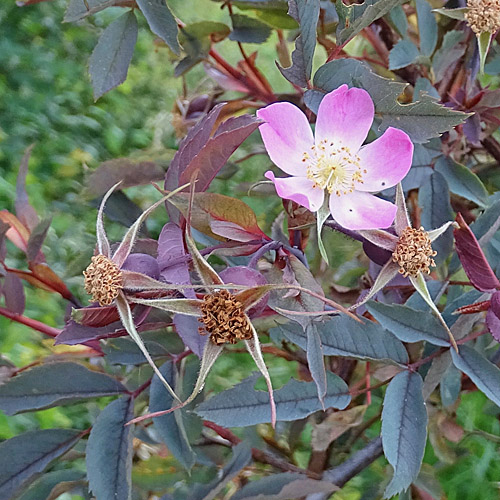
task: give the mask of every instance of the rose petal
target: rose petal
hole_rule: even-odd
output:
[[[266,122],[259,127],[264,144],[271,159],[281,170],[291,175],[305,175],[305,166],[302,160],[304,153],[310,150],[314,143],[312,131],[306,116],[300,109],[288,102],[279,102],[256,111],[257,116]]]
[[[358,151],[370,130],[374,115],[374,106],[371,97],[365,90],[357,88],[348,89],[347,85],[343,85],[325,96],[320,104],[317,117],[315,133],[317,145],[322,140],[335,143],[342,141],[342,145],[349,147],[354,154]]]
[[[273,172],[269,171],[265,173],[265,177],[273,181],[278,195],[282,198],[289,199],[296,202],[305,207],[309,210],[315,212],[322,206],[324,198],[324,191],[319,187],[314,187],[314,182],[304,177],[275,178]]]
[[[366,192],[355,191],[351,193],[339,196],[331,195],[329,205],[331,214],[336,221],[345,228],[353,230],[368,229],[386,228],[390,226],[394,220],[396,213],[396,206],[389,202],[376,197]]]
[[[382,136],[371,143],[361,148],[358,154],[361,160],[361,167],[367,171],[362,176],[363,184],[356,187],[361,191],[377,192],[393,186],[402,180],[406,175],[411,167],[413,154],[413,145],[408,135],[401,130],[389,127]]]

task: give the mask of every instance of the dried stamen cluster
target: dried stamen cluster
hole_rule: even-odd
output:
[[[478,35],[488,32],[490,33],[494,33],[500,29],[500,0],[467,0],[467,6],[468,10],[465,15],[465,17],[472,30]]]
[[[247,340],[251,339],[253,335],[252,330],[242,305],[228,290],[221,290],[212,294],[206,295],[201,306],[202,316],[199,320],[204,324],[204,328],[199,328],[201,335],[210,334],[210,340],[217,345],[228,343],[234,344],[240,340]]]
[[[123,279],[122,274],[119,268],[114,262],[104,255],[98,255],[92,257],[90,264],[83,273],[85,278],[84,285],[86,292],[92,296],[92,301],[98,302],[102,306],[110,305],[117,296],[120,290],[123,286]]]
[[[423,227],[416,229],[407,227],[402,233],[396,245],[396,247],[392,255],[392,260],[400,266],[399,272],[405,277],[410,276],[417,277],[420,272],[430,273],[430,266],[435,267],[435,263],[432,257],[436,256],[437,252],[432,249],[431,241],[427,233]]]

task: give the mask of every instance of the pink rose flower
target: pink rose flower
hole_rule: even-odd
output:
[[[370,96],[365,90],[342,85],[324,97],[319,107],[314,137],[305,114],[300,109],[288,102],[275,103],[257,111],[257,116],[265,122],[259,128],[264,144],[271,159],[277,166],[292,177],[276,178],[270,170],[264,175],[273,182],[280,197],[292,200],[314,212],[321,208],[325,199],[325,189],[329,199],[329,209],[332,216],[340,225],[352,230],[388,228],[394,220],[397,206],[372,194],[396,185],[403,179],[411,167],[413,151],[413,145],[407,134],[401,130],[389,127],[382,136],[369,144],[362,146],[373,122],[374,106]]]

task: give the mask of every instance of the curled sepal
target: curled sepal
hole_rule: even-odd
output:
[[[104,255],[109,258],[111,257],[110,245],[104,228],[103,217],[105,205],[107,201],[111,195],[119,185],[122,182],[120,181],[110,188],[107,192],[102,199],[98,212],[96,226],[96,232],[97,246],[99,254]]]
[[[398,237],[383,230],[377,229],[372,230],[359,230],[358,233],[368,241],[376,246],[392,252],[394,251],[398,240]]]
[[[188,299],[182,298],[178,299],[172,298],[161,298],[147,299],[132,297],[128,297],[131,302],[152,307],[176,314],[182,314],[190,316],[201,317],[201,307],[202,301],[197,299]]]
[[[415,289],[429,306],[433,311],[447,332],[451,343],[455,350],[458,352],[458,348],[455,340],[448,326],[442,317],[439,310],[433,301],[431,297],[426,284],[425,279],[420,272],[417,277],[409,276],[409,278]]]
[[[394,224],[396,233],[399,237],[407,227],[411,227],[411,223],[408,214],[405,199],[404,192],[401,183],[398,183],[396,187],[396,192],[395,203],[397,207],[397,210]]]
[[[139,334],[136,329],[130,307],[122,292],[119,294],[115,300],[116,305],[122,324],[128,333],[138,346],[155,373],[170,393],[174,399],[180,402],[180,400],[163,376],[157,367],[146,348]]]
[[[186,188],[189,184],[186,184],[171,192],[155,203],[143,212],[128,230],[115,253],[114,254],[112,259],[118,267],[121,267],[129,255],[134,245],[140,228],[145,220],[156,208],[162,204],[172,196],[178,192]]]
[[[452,221],[448,221],[438,228],[435,229],[430,231],[427,231],[427,234],[431,242],[435,241],[438,237],[439,237],[451,226],[455,227],[453,228],[458,228],[459,226],[456,222]]]
[[[322,206],[318,211],[316,215],[317,239],[318,243],[318,247],[321,255],[326,264],[329,265],[329,262],[327,253],[321,236],[322,228],[325,222],[330,215],[330,211],[328,203],[326,199]]]
[[[263,297],[271,291],[275,287],[272,285],[259,285],[242,291],[235,294],[235,299],[239,301],[242,305],[244,310],[247,311],[261,301]]]
[[[494,34],[489,32],[484,32],[477,36],[480,61],[480,72],[484,74],[484,68],[486,59]]]
[[[204,285],[218,285],[223,284],[223,282],[216,272],[210,265],[202,256],[197,248],[195,243],[190,235],[186,233],[186,243],[194,265],[195,269],[201,280]]]
[[[144,274],[134,271],[122,269],[123,288],[127,290],[134,291],[170,290],[174,290],[178,291],[180,289],[176,284],[164,283]]]
[[[399,270],[399,266],[390,259],[382,268],[379,273],[373,285],[366,295],[366,296],[349,308],[350,311],[356,309],[371,299],[381,290],[397,275]]]
[[[257,333],[250,321],[248,320],[253,333],[253,338],[244,341],[248,351],[265,379],[269,394],[271,411],[271,423],[273,428],[276,426],[276,406],[275,404],[271,379],[263,358]]]

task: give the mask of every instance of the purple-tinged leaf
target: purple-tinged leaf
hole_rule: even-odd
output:
[[[180,314],[176,314],[173,318],[174,325],[179,336],[185,345],[190,349],[200,358],[202,357],[205,346],[208,340],[208,336],[204,336],[199,333],[199,328],[203,326],[196,317]]]
[[[26,178],[28,171],[28,165],[32,150],[35,145],[33,144],[26,149],[21,161],[18,174],[16,186],[16,195],[15,208],[17,217],[29,230],[33,230],[38,225],[39,221],[38,215],[34,209],[30,204],[26,190]]]
[[[388,387],[385,395],[382,416],[382,430],[381,434],[384,453],[387,459],[394,469],[394,476],[384,492],[384,498],[389,498],[407,489],[416,478],[420,469],[426,444],[427,424],[427,413],[422,393],[423,382],[421,376],[415,372],[404,371],[395,376]]]
[[[500,287],[500,283],[490,266],[483,251],[480,246],[478,241],[460,213],[455,217],[459,225],[459,229],[454,230],[456,250],[465,272],[476,289],[485,292],[491,292]]]
[[[34,227],[31,232],[27,244],[26,257],[28,262],[39,263],[44,262],[45,259],[41,253],[41,249],[44,241],[50,228],[51,223],[52,219],[48,218],[43,220]]]
[[[154,181],[159,181],[163,179],[165,175],[165,170],[158,164],[152,161],[139,161],[128,158],[118,158],[104,162],[88,176],[85,183],[87,192],[96,197],[105,194],[115,183],[120,183],[121,188],[125,188],[133,186],[148,184]]]
[[[316,45],[316,33],[320,10],[320,0],[288,0],[289,9],[287,13],[299,23],[300,33],[295,42],[295,49],[292,54],[292,66],[288,68],[279,68],[284,77],[292,83],[301,87],[306,88],[311,75],[312,69],[313,57]]]
[[[451,351],[453,362],[457,368],[467,375],[478,388],[493,402],[500,407],[500,369],[473,348],[466,345],[460,345],[458,353]]]
[[[0,444],[0,497],[6,499],[12,499],[21,486],[26,486],[53,461],[64,454],[78,442],[82,436],[81,431],[66,429],[48,429],[28,432],[4,441]]]
[[[74,321],[70,320],[66,324],[60,334],[56,337],[55,344],[75,345],[84,343],[88,341],[113,336],[122,330],[124,336],[128,333],[123,328],[121,322],[117,321],[101,327],[94,327],[80,324]]]
[[[168,222],[163,228],[160,234],[158,242],[158,262],[160,269],[161,276],[166,282],[186,285],[191,283],[188,265],[189,257],[184,247],[183,234],[182,229],[172,222]],[[194,291],[190,290],[186,290],[185,295],[194,298]]]
[[[161,38],[176,55],[180,55],[180,49],[179,42],[177,37],[178,31],[177,21],[170,10],[165,0],[137,0],[137,3],[140,9],[147,21],[150,28],[153,33]]]
[[[97,100],[107,92],[124,82],[127,76],[129,66],[132,59],[133,53],[137,38],[138,30],[138,25],[134,11],[129,11],[116,19],[103,31],[89,61],[89,72],[94,93],[94,99]]]
[[[0,408],[9,416],[20,412],[44,409],[84,399],[121,394],[128,390],[115,379],[107,375],[89,370],[83,366],[76,363],[58,362],[38,366],[30,369],[11,379],[0,387]]]
[[[160,277],[160,270],[159,265],[157,259],[148,254],[138,253],[134,253],[129,255],[125,261],[122,266],[122,270],[127,270],[136,272],[141,274],[146,275],[156,280]]]
[[[133,398],[125,397],[114,401],[101,411],[93,426],[87,443],[86,454],[87,475],[90,489],[97,499],[106,499],[127,500],[131,498],[131,478],[133,451],[133,427],[125,425],[133,416]]]
[[[486,316],[486,325],[493,338],[498,342],[500,342],[500,318],[494,313],[492,309],[488,309]]]
[[[263,423],[271,423],[271,412],[269,406],[269,397],[267,392],[254,390],[254,386],[259,374],[254,374],[241,383],[212,397],[199,405],[194,411],[203,418],[225,427],[243,427]],[[282,388],[274,392],[277,414],[277,421],[292,421],[302,419],[317,411],[322,410],[322,406],[318,399],[316,383],[312,382],[300,382],[293,379]],[[342,379],[333,373],[327,372],[327,391],[324,402],[325,408],[345,409],[351,400],[348,387]]]
[[[193,174],[197,173],[197,181],[195,187],[196,192],[205,191],[215,177],[226,163],[232,154],[254,130],[258,127],[261,122],[256,118],[249,115],[244,115],[237,117],[231,117],[222,124],[211,139],[209,139],[199,152],[182,171],[179,176],[179,184],[183,184],[191,181]]]
[[[170,453],[189,471],[193,466],[196,460],[196,456],[192,449],[187,437],[183,421],[183,411],[177,411],[153,419],[154,427],[160,438],[167,447]],[[150,388],[150,398],[149,407],[151,412],[161,411],[174,403],[173,399],[156,376],[154,376]],[[168,361],[160,367],[160,371],[164,376],[171,386],[176,387],[177,371],[174,363]]]
[[[24,288],[21,279],[14,274],[10,273],[7,273],[4,280],[2,291],[5,298],[5,305],[8,310],[18,314],[23,314],[25,307],[25,299]]]
[[[500,319],[500,291],[495,291],[497,292],[493,293],[490,299],[490,308],[496,316]]]
[[[211,231],[217,235],[227,239],[243,242],[247,242],[254,241],[256,238],[255,234],[250,233],[244,228],[233,222],[229,221],[213,220],[209,222]]]
[[[94,307],[90,306],[77,309],[72,309],[71,314],[71,318],[76,323],[90,327],[103,327],[119,320],[119,316],[115,306],[111,305],[112,306]]]

